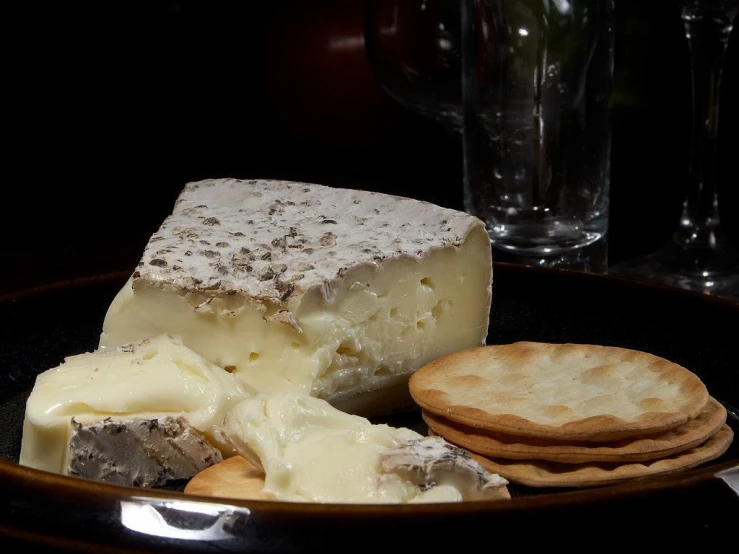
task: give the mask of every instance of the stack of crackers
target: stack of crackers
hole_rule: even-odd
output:
[[[422,367],[410,378],[410,390],[430,431],[469,451],[482,465],[512,482],[534,487],[581,487],[596,486],[686,470],[721,456],[730,446],[734,434],[726,422],[726,409],[710,395],[703,381],[684,367],[649,353],[622,348],[595,345],[519,342],[512,344],[483,346],[449,354]]]

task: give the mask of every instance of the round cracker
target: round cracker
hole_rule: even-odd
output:
[[[614,484],[645,477],[667,475],[690,469],[720,457],[729,447],[733,438],[733,430],[725,423],[719,431],[702,444],[690,450],[661,459],[640,463],[609,464],[605,463],[579,464],[566,464],[544,461],[519,461],[487,458],[476,454],[470,454],[489,471],[497,473],[510,481],[532,487],[587,487]]]
[[[257,500],[271,500],[270,496],[263,492],[265,482],[263,471],[241,456],[236,455],[215,464],[196,474],[185,486],[184,492],[188,494],[216,497]]]
[[[616,347],[581,344],[556,344],[532,342],[518,342],[513,344],[484,346],[458,351],[441,357],[418,369],[410,378],[409,390],[416,403],[424,410],[456,422],[487,430],[519,436],[582,441],[610,441],[672,429],[697,416],[708,402],[708,392],[702,381],[694,374],[678,364],[645,352]]]
[[[611,462],[641,462],[666,457],[698,446],[719,430],[726,420],[727,410],[715,399],[709,398],[707,405],[696,417],[673,429],[650,435],[607,443],[581,442],[564,443],[548,440],[493,433],[456,423],[436,415],[422,411],[422,417],[430,429],[450,442],[468,450],[485,456],[524,460],[546,460],[564,463]]]

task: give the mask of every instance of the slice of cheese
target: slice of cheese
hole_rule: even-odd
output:
[[[225,413],[252,392],[222,368],[209,363],[180,342],[164,334],[136,343],[67,357],[63,364],[40,373],[27,400],[19,464],[57,473],[68,474],[70,446],[74,429],[72,418],[87,427],[108,418],[131,429],[143,420],[155,420],[164,416],[181,417],[227,455],[234,454],[230,445],[218,441],[212,430],[222,423]],[[129,454],[124,449],[110,455],[125,460]]]
[[[465,213],[416,200],[370,192],[280,181],[246,181],[223,179],[189,183],[178,198],[174,210],[150,240],[135,272],[108,308],[100,341],[101,346],[113,346],[165,332],[181,338],[184,343],[213,363],[233,370],[238,378],[261,392],[291,390],[323,398],[348,411],[367,415],[410,402],[406,380],[414,370],[445,353],[485,343],[491,300],[492,265],[489,238],[482,221]]]
[[[455,502],[465,500],[507,497],[507,480],[489,473],[465,451],[438,437],[425,437],[407,428],[394,428],[384,424],[373,424],[367,419],[340,411],[324,400],[291,392],[260,393],[242,402],[227,413],[221,433],[239,453],[266,472],[264,492],[276,500],[302,502],[337,503],[390,503]]]
[[[116,420],[110,417],[86,426],[72,418],[71,433],[64,472],[70,475],[119,485],[139,487],[154,487],[164,485],[173,481],[189,479],[201,471],[223,460],[222,453],[182,417],[165,416],[153,419],[128,419]]]

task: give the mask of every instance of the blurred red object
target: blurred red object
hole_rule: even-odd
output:
[[[263,55],[265,92],[276,114],[292,138],[304,144],[345,152],[374,150],[390,140],[408,123],[408,114],[381,88],[366,58],[363,27],[366,0],[286,0],[275,12],[266,29]]]

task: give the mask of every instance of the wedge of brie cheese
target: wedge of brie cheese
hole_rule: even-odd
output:
[[[214,433],[215,426],[220,425],[227,411],[252,393],[245,386],[222,368],[211,364],[177,340],[164,334],[138,343],[67,357],[63,363],[40,374],[27,401],[19,462],[23,465],[61,474],[102,475],[106,470],[88,469],[91,474],[82,474],[78,464],[80,456],[99,457],[92,464],[119,464],[119,472],[108,472],[110,480],[121,483],[130,477],[133,483],[139,470],[130,466],[148,463],[138,455],[142,453],[158,459],[159,471],[152,466],[152,471],[181,478],[187,466],[197,470],[219,460],[212,449],[229,456],[234,453],[230,445],[220,441]],[[177,448],[190,462],[166,453]],[[151,477],[138,477],[138,483],[148,482]],[[175,423],[163,418],[175,418]]]
[[[211,362],[234,371],[238,378],[261,392],[290,390],[322,398],[347,411],[369,415],[411,403],[406,380],[414,370],[445,353],[485,343],[491,300],[492,265],[489,238],[482,221],[468,214],[416,200],[376,193],[292,182],[221,179],[189,183],[180,195],[172,213],[149,240],[137,269],[111,304],[105,318],[100,346],[114,346],[161,333],[171,333]]]
[[[337,410],[324,400],[291,392],[260,393],[240,403],[227,413],[221,433],[239,453],[265,472],[264,492],[276,500],[302,502],[335,503],[391,503],[454,502],[473,499],[508,498],[506,480],[488,472],[465,451],[438,437],[425,437],[407,428],[394,428],[384,424],[373,424],[367,419]]]

